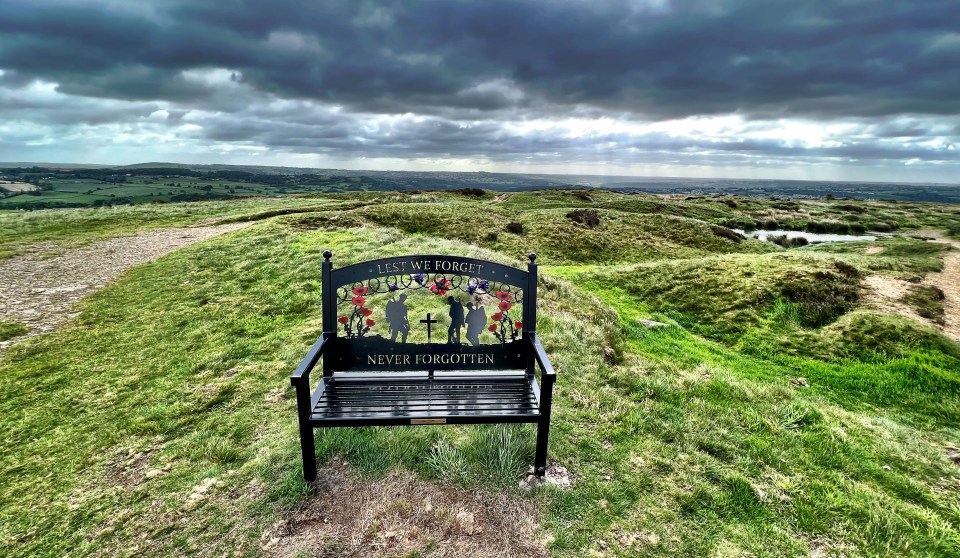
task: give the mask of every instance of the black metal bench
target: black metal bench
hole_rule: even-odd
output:
[[[536,255],[531,253],[526,271],[483,260],[441,255],[417,255],[368,261],[333,270],[330,250],[323,253],[322,333],[290,379],[296,390],[304,476],[307,481],[315,480],[317,472],[313,428],[348,426],[504,423],[538,423],[535,472],[539,477],[545,473],[552,395],[556,374],[535,332],[537,273]],[[405,301],[408,294],[429,296],[445,305],[449,320],[446,339],[436,343],[433,325],[439,323],[432,312],[415,324],[414,338],[426,335],[426,343],[406,342],[412,330]],[[322,357],[322,376],[315,390],[311,387],[309,375]],[[540,384],[535,377],[539,367]]]

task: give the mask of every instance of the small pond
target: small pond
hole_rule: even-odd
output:
[[[769,237],[785,236],[789,239],[800,237],[806,238],[811,243],[847,241],[875,241],[878,237],[875,235],[861,235],[839,234],[816,233],[801,231],[771,230],[758,230],[747,232],[741,229],[732,229],[742,235],[759,239],[767,242]]]

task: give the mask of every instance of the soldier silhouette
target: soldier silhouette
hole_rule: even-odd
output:
[[[463,304],[457,300],[454,296],[449,296],[447,301],[451,304],[449,314],[451,321],[448,331],[448,343],[453,344],[460,344],[460,330],[464,324],[464,311]]]
[[[391,341],[395,342],[400,334],[402,343],[406,343],[408,334],[410,328],[407,315],[408,310],[405,303],[407,296],[406,294],[401,294],[398,300],[392,300],[386,304],[385,314],[391,333]]]
[[[467,329],[465,337],[472,345],[476,346],[480,345],[479,337],[483,330],[486,324],[487,318],[484,307],[478,304],[475,308],[473,302],[469,302],[466,306],[468,310],[465,319]]]

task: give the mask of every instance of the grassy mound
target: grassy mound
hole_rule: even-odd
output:
[[[496,203],[437,202],[433,203],[388,203],[365,206],[352,213],[380,226],[394,227],[406,234],[422,234],[439,238],[452,238],[518,257],[532,250],[537,252],[543,260],[553,263],[598,263],[611,264],[654,260],[669,257],[690,257],[714,253],[737,252],[766,252],[776,250],[771,245],[754,240],[736,241],[716,235],[710,225],[703,221],[666,215],[641,215],[617,211],[597,210],[600,224],[592,227],[568,219],[566,208],[516,211]],[[516,222],[522,225],[520,233],[510,232],[506,225]]]
[[[826,243],[811,245],[803,249],[804,252],[820,254],[831,254],[865,271],[907,273],[915,274],[943,270],[942,256],[951,249],[948,245],[906,237],[893,237],[891,238],[882,238],[874,242],[856,242]]]
[[[665,313],[686,327],[713,338],[731,341],[762,322],[777,301],[791,305],[793,316],[799,324],[810,327],[826,325],[854,307],[858,299],[859,272],[844,262],[832,259],[804,255],[779,253],[765,255],[739,254],[675,260],[608,270],[597,269],[576,276],[578,281],[586,281],[591,289],[607,288],[623,292],[653,311]]]
[[[824,348],[824,354],[830,354],[870,361],[884,360],[888,357],[902,358],[917,350],[936,351],[960,359],[960,346],[932,329],[905,318],[872,312],[856,312],[825,329],[823,334],[830,346]]]

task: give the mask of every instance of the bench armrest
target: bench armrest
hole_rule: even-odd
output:
[[[531,334],[530,339],[536,361],[540,368],[542,373],[546,377],[556,378],[556,373],[550,360],[536,334]]]
[[[326,345],[331,338],[330,334],[323,332],[310,349],[307,354],[290,377],[291,385],[296,386],[302,383],[309,383],[309,375],[312,370],[323,354]]]

